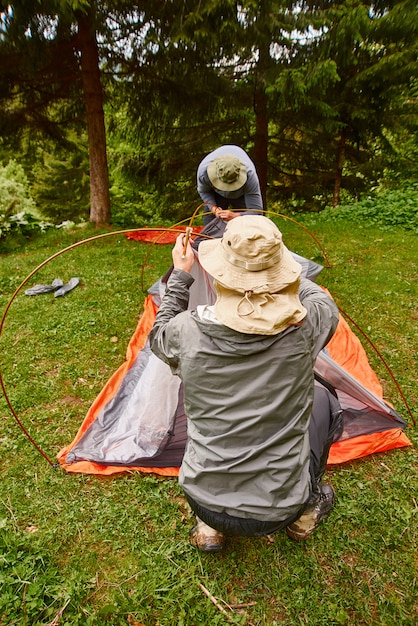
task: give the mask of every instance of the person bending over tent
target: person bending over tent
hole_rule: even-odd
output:
[[[334,502],[333,488],[322,481],[330,446],[341,419],[340,403],[324,386],[314,393],[313,365],[318,354],[334,333],[338,322],[338,309],[330,297],[312,281],[300,277],[301,267],[284,245],[281,233],[273,222],[264,216],[247,216],[228,222],[223,238],[200,242],[198,254],[200,264],[214,279],[217,300],[213,306],[203,305],[193,311],[187,310],[194,254],[189,242],[184,250],[184,235],[179,235],[172,252],[174,268],[150,334],[151,350],[183,380],[185,409],[188,421],[188,440],[178,479],[197,520],[190,537],[191,543],[202,551],[215,552],[224,549],[226,536],[261,536],[286,528],[288,535],[295,540],[305,540],[328,515]]]
[[[263,210],[263,203],[258,176],[253,162],[242,148],[234,145],[224,145],[207,155],[198,166],[197,175],[197,190],[204,203],[209,203],[204,207],[203,222],[206,227],[216,217],[228,221],[243,214],[251,214],[251,208],[255,214],[261,214]],[[240,212],[229,210],[229,206],[236,209],[244,208],[249,210]]]

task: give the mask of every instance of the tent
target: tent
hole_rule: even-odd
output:
[[[127,348],[126,359],[105,385],[91,406],[73,441],[58,453],[59,463],[66,471],[104,475],[127,471],[151,472],[166,476],[177,476],[187,440],[187,422],[183,405],[183,388],[180,379],[172,374],[170,368],[156,357],[150,350],[148,337],[165,288],[167,275],[151,287],[144,303],[144,310]],[[344,462],[374,453],[412,445],[404,432],[407,423],[383,398],[383,391],[376,374],[371,367],[361,343],[341,316],[336,333],[325,349],[319,354],[315,366],[315,377],[325,384],[332,386],[337,394],[343,410],[343,429],[332,445],[328,461],[330,465]],[[197,258],[192,271],[196,280],[191,287],[189,309],[205,303],[211,304],[216,300],[212,281],[200,265]],[[292,253],[302,266],[302,275],[315,281],[323,267],[318,264]]]

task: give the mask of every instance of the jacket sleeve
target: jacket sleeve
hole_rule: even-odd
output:
[[[166,291],[164,295],[153,326],[149,335],[150,347],[153,353],[171,367],[174,373],[177,369],[179,352],[179,345],[178,334],[174,320],[175,317],[187,309],[189,301],[189,288],[195,280],[190,274],[182,270],[174,269],[168,281]]]
[[[315,360],[320,351],[324,348],[334,334],[338,324],[339,318],[339,314],[337,305],[324,290],[315,283],[308,279],[302,278],[300,283],[299,296],[303,306],[307,309],[308,313],[307,317],[312,329],[312,355]]]

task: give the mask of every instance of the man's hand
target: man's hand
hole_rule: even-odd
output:
[[[223,209],[219,207],[216,207],[214,211],[215,216],[225,221],[229,221],[235,218],[240,216],[240,212],[234,212],[227,209]]]
[[[189,273],[194,263],[194,253],[190,244],[192,241],[189,237],[192,229],[188,227],[185,234],[178,235],[175,245],[172,251],[173,264],[175,269],[180,269]]]

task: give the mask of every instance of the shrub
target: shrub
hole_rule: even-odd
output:
[[[330,208],[326,209],[319,214],[318,219],[330,222],[342,219],[372,225],[379,225],[387,228],[392,227],[400,227],[406,230],[418,231],[418,192],[416,186],[412,184],[405,184],[404,189],[379,191],[373,196],[369,196],[362,199],[357,202],[349,204],[343,204],[336,208],[332,209]]]
[[[90,202],[89,193],[89,170],[88,155],[82,148],[74,147],[73,151],[55,150],[51,153],[45,151],[32,170],[33,181],[32,186],[32,194],[45,217],[56,225],[67,220],[79,221],[88,219]]]
[[[8,231],[21,229],[30,225],[36,210],[35,203],[29,193],[29,183],[25,173],[23,167],[11,159],[6,166],[0,165],[0,237],[3,237]]]

